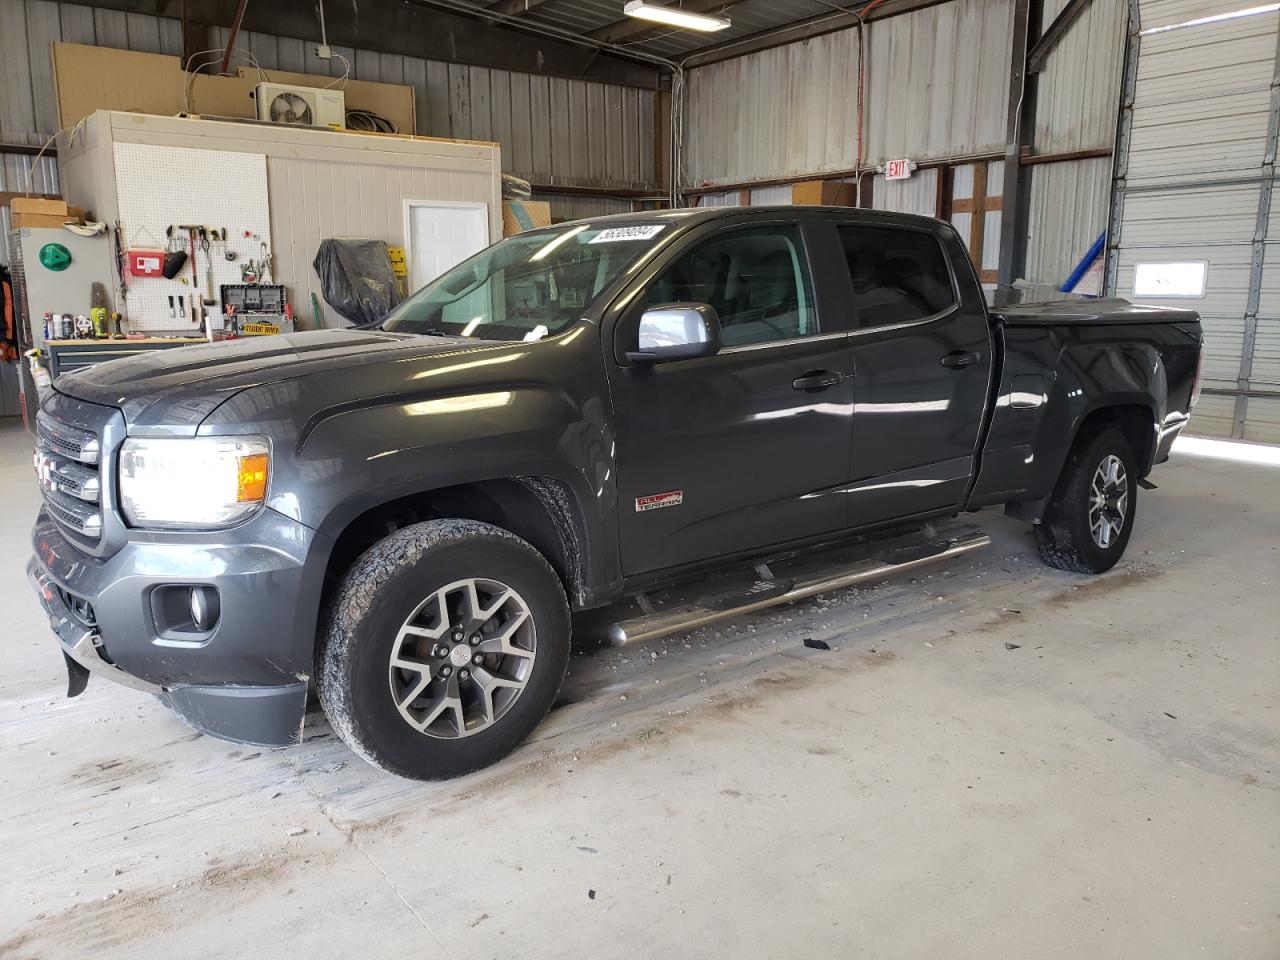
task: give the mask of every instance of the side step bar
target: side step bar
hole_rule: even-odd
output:
[[[889,541],[872,541],[820,555],[807,555],[757,565],[754,580],[691,599],[683,599],[670,589],[655,597],[643,595],[631,607],[640,609],[639,615],[607,624],[605,633],[609,642],[619,646],[651,640],[782,604],[841,589],[863,582],[877,580],[931,563],[953,558],[990,544],[990,537],[971,527],[952,528],[944,533],[927,527],[913,535]]]

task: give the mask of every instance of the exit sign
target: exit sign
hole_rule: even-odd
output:
[[[885,165],[885,176],[887,180],[895,180],[906,179],[911,176],[911,161],[908,159],[888,160]]]

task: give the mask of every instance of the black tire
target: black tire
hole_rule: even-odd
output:
[[[565,674],[570,650],[570,614],[562,585],[550,565],[531,545],[507,531],[476,521],[449,519],[419,523],[396,531],[363,554],[344,578],[322,630],[317,655],[317,687],[321,704],[333,728],[356,753],[380,769],[411,779],[432,780],[453,777],[492,764],[510,752],[541,722],[553,703]],[[537,639],[522,691],[485,727],[471,734],[450,739],[425,733],[410,724],[393,699],[391,657],[403,626],[426,597],[465,578],[485,578],[511,587],[526,607]],[[461,667],[454,685],[469,669]]]
[[[1036,540],[1042,560],[1051,567],[1079,573],[1099,574],[1111,569],[1123,555],[1132,531],[1136,508],[1137,488],[1134,458],[1131,446],[1123,433],[1112,427],[1079,439],[1070,453],[1041,523],[1035,526]],[[1124,483],[1113,485],[1117,491],[1122,490],[1125,496],[1123,518],[1105,546],[1095,539],[1091,517],[1092,486],[1097,472],[1110,457],[1116,457],[1123,466]],[[1109,515],[1114,520],[1115,514],[1112,510]]]

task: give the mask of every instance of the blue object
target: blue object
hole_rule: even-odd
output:
[[[1061,292],[1071,292],[1078,283],[1097,257],[1101,254],[1105,239],[1105,232],[1099,236],[1076,266],[1059,290]]]

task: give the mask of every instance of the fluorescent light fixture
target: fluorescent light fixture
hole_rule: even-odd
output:
[[[1166,25],[1149,28],[1141,31],[1140,36],[1147,36],[1173,30],[1210,24],[1236,19],[1271,13],[1280,10],[1280,3],[1269,3],[1264,5],[1255,6]]]
[[[648,2],[644,0],[630,0],[624,6],[624,13],[632,17],[681,28],[706,32],[722,31],[732,25],[730,19],[723,16],[714,16],[683,10],[679,8]]]

